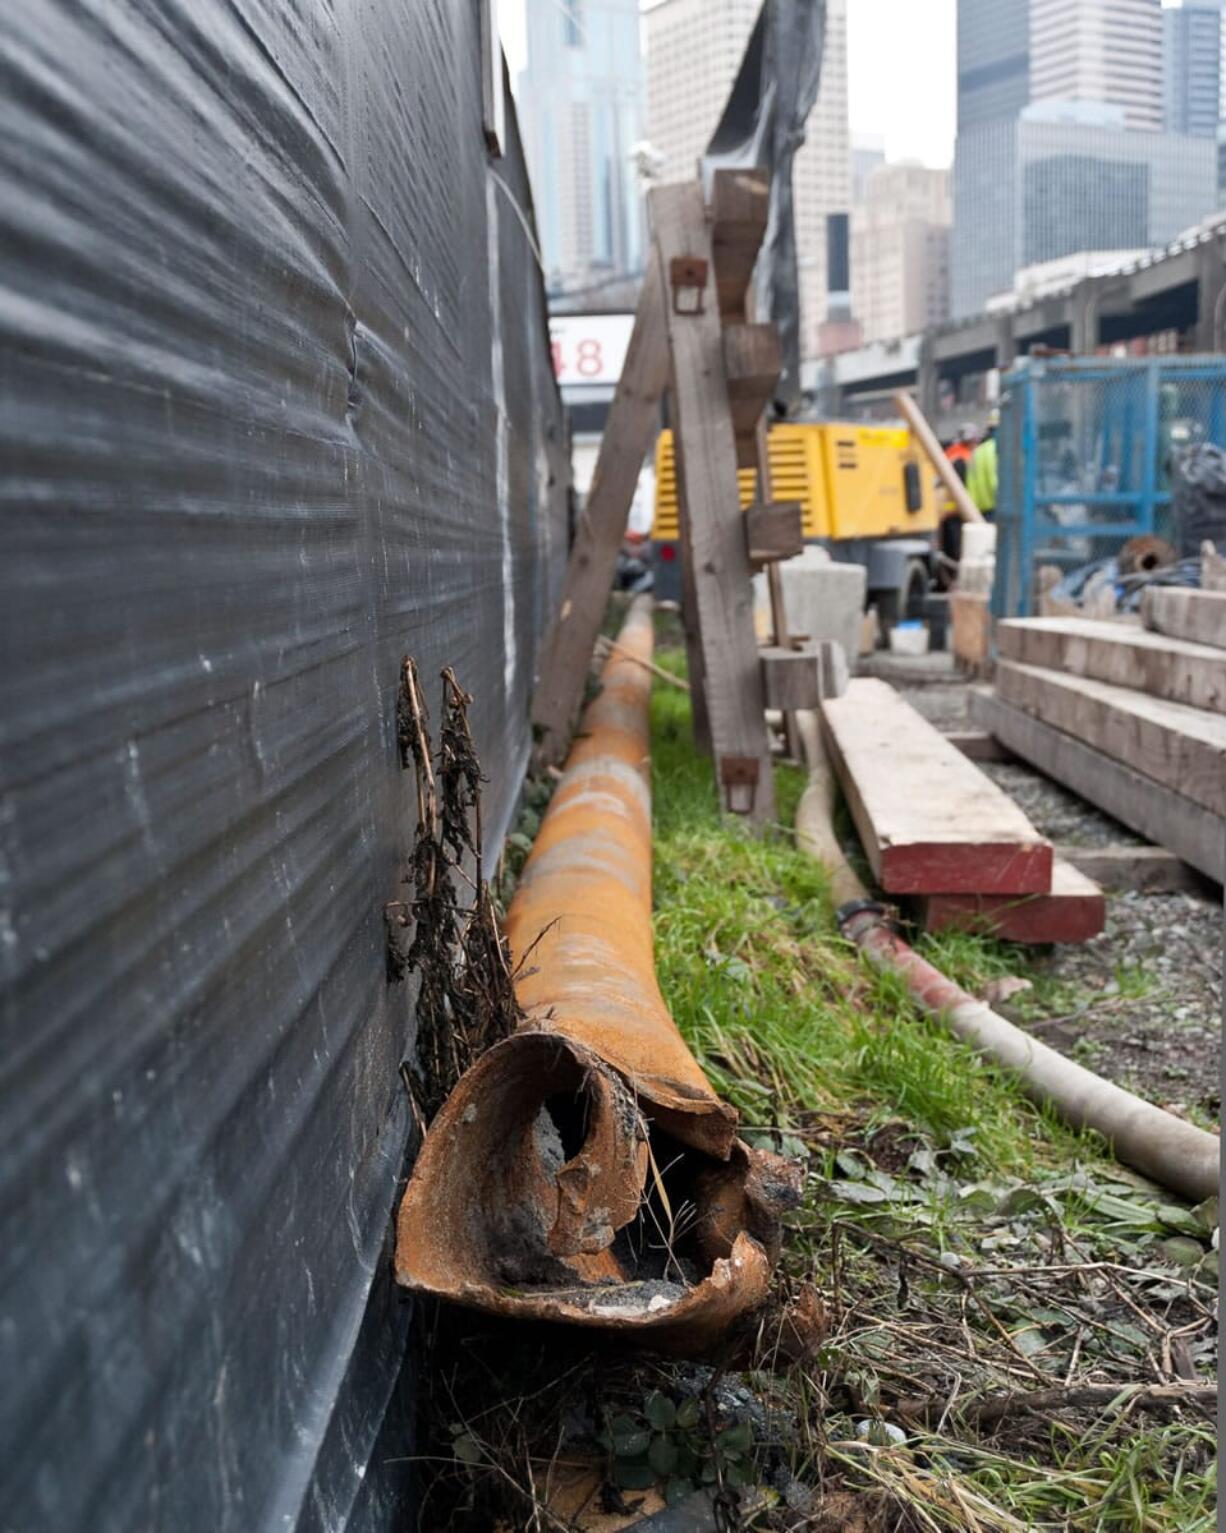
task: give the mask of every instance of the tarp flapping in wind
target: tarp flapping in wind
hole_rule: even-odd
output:
[[[795,402],[800,397],[800,308],[792,169],[795,153],[805,139],[805,121],[818,96],[825,36],[826,0],[764,0],[722,117],[704,155],[703,172],[707,184],[717,168],[756,168],[772,172],[769,222],[755,274],[755,306],[758,318],[778,324],[783,346],[783,370],[777,390],[778,398]]]

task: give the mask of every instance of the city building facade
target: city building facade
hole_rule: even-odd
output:
[[[1206,215],[1219,202],[1215,130],[1197,137],[1169,116],[1171,56],[1163,53],[1175,30],[1164,18],[1161,0],[958,0],[958,123],[953,184],[954,231],[951,253],[951,306],[954,316],[980,311],[990,298],[1013,289],[1016,272],[1083,252],[1131,250],[1165,243]],[[1220,33],[1208,67],[1216,69],[1220,99]]]
[[[991,297],[1012,289],[1017,271],[1085,251],[1135,250],[1165,244],[1204,217],[1216,201],[1217,157],[1215,140],[1149,132],[1129,132],[1120,125],[1081,120],[1031,107],[1016,119],[990,123],[959,137],[954,173],[955,239],[951,257],[952,313],[965,316],[984,309]]]
[[[861,327],[864,342],[889,341],[943,323],[950,315],[949,259],[952,212],[950,172],[907,163],[878,166],[868,178],[864,198],[855,206],[852,219],[851,260],[852,310]]]
[[[536,218],[547,282],[553,291],[574,290],[596,281],[639,274],[642,269],[645,221],[636,150],[644,138],[644,90],[638,0],[526,0],[527,65],[519,80],[517,107],[533,188]]]
[[[692,176],[723,111],[760,7],[760,0],[650,0],[643,13],[646,53],[646,137],[661,159],[660,179],[675,180]],[[804,356],[816,355],[829,297],[827,251],[829,215],[848,212],[851,202],[851,154],[847,90],[847,0],[829,0],[819,96],[806,125],[806,139],[796,156],[793,172],[797,244],[802,312],[801,345]]]
[[[1223,115],[1223,0],[1186,0],[1182,6],[1164,9],[1164,115],[1166,131],[1197,136],[1216,137]]]
[[[1121,109],[1127,128],[1159,131],[1163,126],[1163,21],[1161,0],[1029,0],[1030,46],[1030,102],[1059,101],[1093,102]]]

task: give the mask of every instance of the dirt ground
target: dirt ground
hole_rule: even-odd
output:
[[[1106,931],[1091,943],[1039,950],[1042,970],[1068,989],[1068,1008],[1030,1027],[1043,1040],[1130,1089],[1177,1110],[1217,1116],[1220,1107],[1219,1076],[1223,997],[1223,946],[1226,935],[1220,891],[1207,881],[1196,893],[1109,893]],[[987,763],[983,769],[1016,800],[1040,831],[1057,843],[1087,846],[1142,844],[1134,833],[1022,762]],[[944,731],[974,728],[969,715],[970,687],[950,675],[935,682],[923,680],[924,670],[878,661],[872,668],[898,686],[917,709]]]

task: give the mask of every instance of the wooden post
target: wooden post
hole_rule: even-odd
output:
[[[684,499],[686,543],[682,553],[692,571],[704,672],[705,694],[718,787],[724,809],[762,824],[773,821],[775,806],[762,677],[753,623],[750,569],[738,487],[736,448],[727,384],[711,234],[700,185],[695,181],[653,189],[649,201],[659,271],[664,290],[671,369],[671,396],[678,463],[684,467],[678,484]]]
[[[668,379],[669,356],[666,342],[664,286],[655,263],[648,263],[625,362],[603,434],[593,480],[571,552],[559,610],[544,644],[531,713],[541,763],[556,764],[565,754],[582,701],[588,667],[613,584],[617,558],[639,474],[657,430],[659,405]]]
[[[954,503],[961,520],[968,522],[982,522],[984,518],[976,506],[925,418],[909,394],[900,390],[893,395],[894,402]]]

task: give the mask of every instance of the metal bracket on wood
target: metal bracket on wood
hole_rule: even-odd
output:
[[[759,761],[756,757],[736,756],[723,756],[720,761],[720,777],[727,794],[727,808],[729,813],[748,815],[754,812],[760,773]]]
[[[705,293],[708,277],[708,262],[705,258],[685,255],[671,258],[669,265],[669,274],[673,311],[680,315],[704,314]]]

